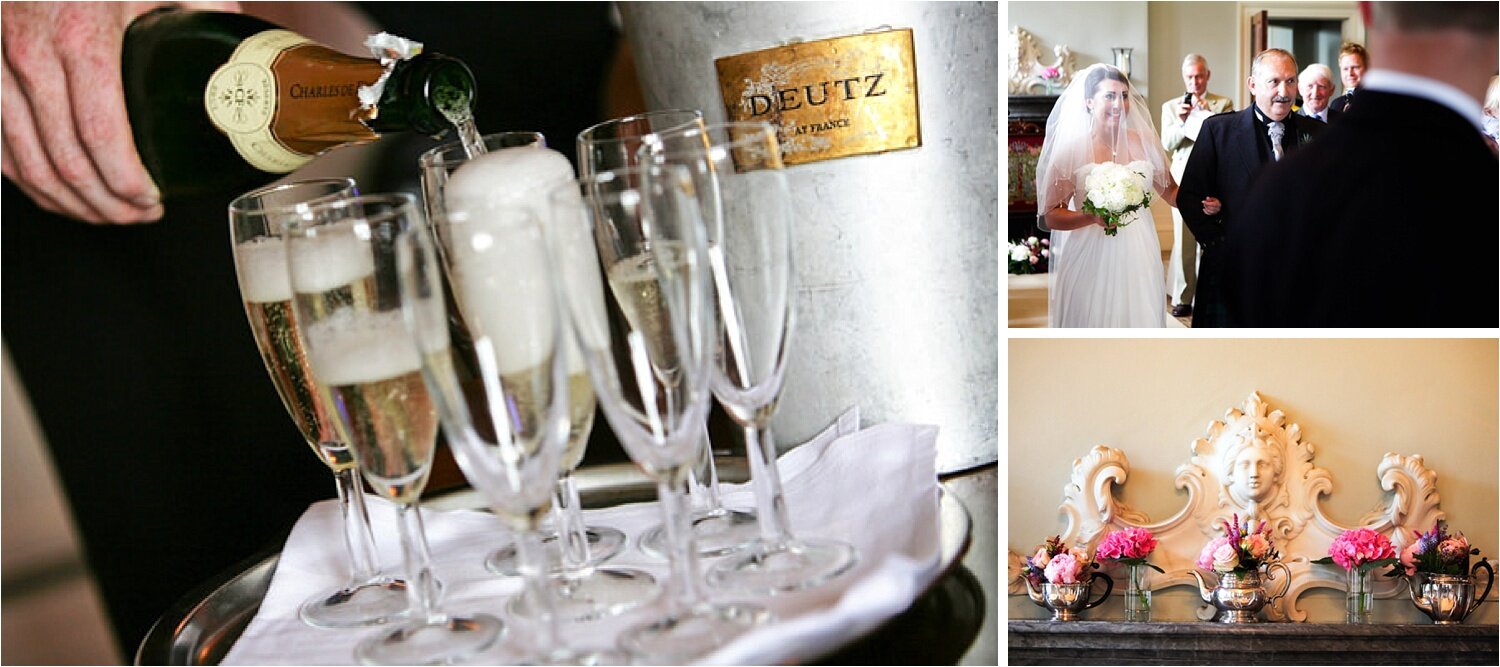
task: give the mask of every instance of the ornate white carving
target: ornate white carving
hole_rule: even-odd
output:
[[[1190,575],[1203,544],[1223,533],[1223,521],[1238,513],[1240,519],[1267,520],[1275,544],[1292,573],[1292,584],[1286,595],[1265,608],[1270,619],[1304,622],[1308,614],[1296,606],[1300,595],[1315,587],[1345,590],[1345,574],[1335,566],[1313,565],[1309,562],[1326,556],[1332,540],[1347,529],[1366,527],[1388,535],[1398,550],[1411,541],[1413,532],[1425,530],[1444,517],[1436,484],[1436,473],[1426,468],[1420,455],[1385,454],[1377,469],[1377,477],[1389,497],[1349,527],[1325,516],[1318,498],[1332,493],[1332,474],[1314,465],[1315,446],[1302,438],[1300,426],[1288,422],[1280,410],[1272,411],[1258,393],[1252,392],[1242,407],[1229,409],[1222,421],[1214,421],[1191,446],[1192,456],[1176,470],[1175,486],[1188,492],[1184,507],[1166,521],[1151,523],[1148,516],[1117,501],[1113,491],[1129,478],[1129,464],[1124,452],[1100,444],[1075,461],[1060,511],[1068,521],[1062,539],[1072,545],[1087,545],[1091,550],[1107,532],[1134,526],[1149,528],[1159,540],[1152,562],[1167,571],[1153,580],[1153,588],[1197,584]],[[1406,594],[1402,581],[1375,576],[1376,597],[1391,598]],[[1023,555],[1011,553],[1012,591],[1016,590]],[[1211,616],[1213,609],[1206,605],[1199,610],[1200,618]],[[1272,580],[1272,591],[1283,584]]]
[[[1035,38],[1023,28],[1013,27],[1010,33],[1010,43],[1008,93],[1013,94],[1032,94],[1039,88],[1046,88],[1042,74],[1049,67],[1055,67],[1062,76],[1053,84],[1060,87],[1067,85],[1073,77],[1075,66],[1073,55],[1067,46],[1057,45],[1052,49],[1056,60],[1050,65],[1041,64],[1041,51]]]

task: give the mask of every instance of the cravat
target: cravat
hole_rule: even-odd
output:
[[[1278,161],[1282,158],[1284,153],[1282,144],[1282,140],[1284,135],[1284,126],[1282,122],[1278,121],[1271,121],[1268,125],[1269,127],[1268,132],[1272,142],[1274,160]]]

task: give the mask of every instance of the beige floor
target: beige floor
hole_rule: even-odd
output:
[[[1014,328],[1043,328],[1047,326],[1047,274],[1007,275],[1008,326]],[[1164,266],[1169,258],[1172,241],[1172,219],[1169,207],[1158,199],[1151,205],[1153,216],[1156,222],[1157,233],[1162,245],[1162,259]],[[1190,323],[1190,318],[1174,318],[1167,315],[1167,328],[1187,328]],[[1165,299],[1162,310],[1166,311]]]

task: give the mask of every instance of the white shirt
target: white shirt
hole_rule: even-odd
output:
[[[1452,85],[1430,78],[1389,69],[1372,69],[1367,73],[1358,88],[1362,90],[1373,90],[1422,98],[1449,108],[1482,131],[1479,120],[1482,115],[1482,108],[1478,102],[1471,97]]]

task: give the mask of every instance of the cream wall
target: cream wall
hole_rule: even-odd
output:
[[[1117,497],[1160,521],[1181,507],[1187,496],[1173,487],[1174,470],[1191,456],[1190,445],[1211,423],[1254,391],[1301,426],[1304,440],[1316,446],[1314,464],[1333,474],[1333,494],[1322,498],[1323,511],[1333,520],[1348,525],[1386,498],[1374,470],[1385,452],[1420,454],[1437,474],[1437,485],[1451,528],[1462,530],[1493,564],[1500,547],[1497,543],[1498,443],[1497,344],[1495,340],[1372,340],[1014,339],[1009,342],[1007,547],[1024,554],[1067,525],[1058,512],[1073,460],[1100,443],[1123,450],[1130,461],[1130,477]],[[1190,620],[1195,602],[1191,588],[1178,587],[1157,593],[1154,615],[1162,620]],[[1342,594],[1324,589],[1301,597],[1312,622],[1341,622]],[[1407,601],[1381,600],[1375,605],[1377,622],[1428,623]],[[1043,618],[1046,614],[1023,596],[1012,595],[1008,604],[1010,618]],[[1121,618],[1118,598],[1086,614],[1099,618]],[[1493,593],[1476,621],[1496,623],[1496,605]]]
[[[1153,111],[1153,122],[1159,123],[1161,106],[1168,100],[1181,97],[1185,89],[1181,79],[1182,59],[1189,53],[1201,53],[1208,62],[1211,72],[1208,91],[1234,99],[1236,108],[1242,107],[1238,93],[1244,86],[1244,75],[1238,70],[1237,57],[1240,47],[1238,2],[1148,2],[1150,52],[1149,77],[1158,83],[1147,97]]]
[[[1096,63],[1113,64],[1112,47],[1132,47],[1132,81],[1144,94],[1150,89],[1151,75],[1149,64],[1151,56],[1148,25],[1148,2],[1006,2],[1007,28],[1022,27],[1037,39],[1044,63],[1052,63],[1054,45],[1065,45],[1073,52],[1076,71]]]

